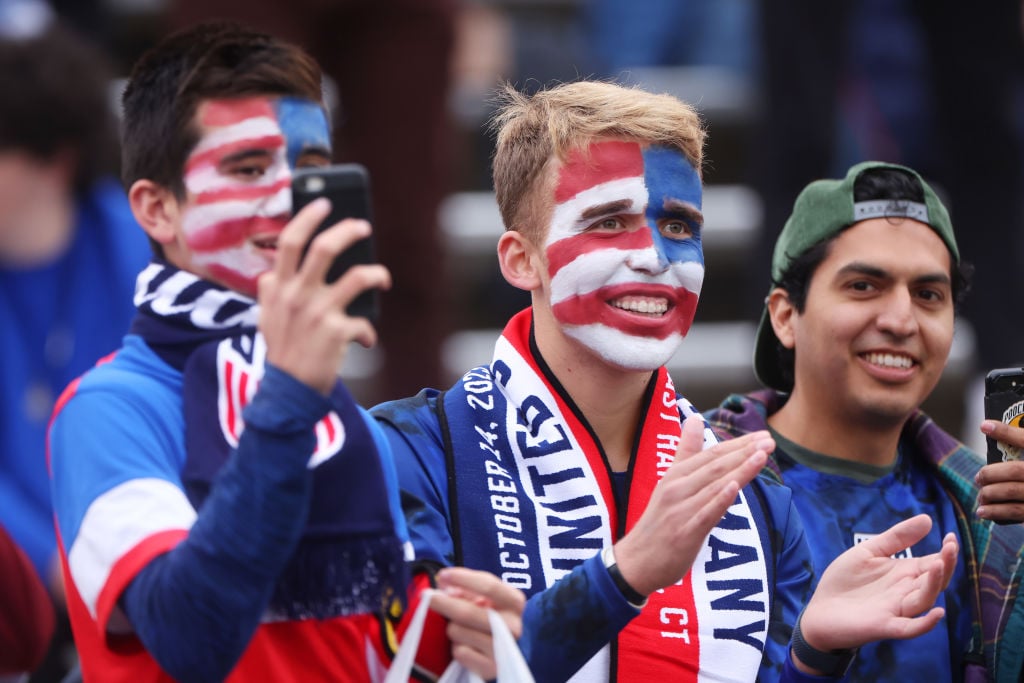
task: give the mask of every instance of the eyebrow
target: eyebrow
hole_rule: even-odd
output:
[[[849,274],[859,274],[880,279],[892,279],[892,275],[887,271],[879,267],[861,262],[853,262],[844,266],[837,271],[837,275],[841,276]],[[930,273],[922,275],[913,279],[913,282],[921,284],[928,283],[951,285],[951,279],[948,273]]]
[[[299,157],[307,155],[318,155],[323,157],[328,160],[330,160],[332,155],[330,149],[324,146],[318,145],[310,145],[312,146],[303,147],[299,152]]]
[[[613,214],[625,211],[631,209],[633,205],[632,200],[626,199],[622,199],[604,203],[586,208],[581,215],[581,219],[588,220],[601,216]]]
[[[672,198],[666,198],[663,204],[665,210],[670,213],[681,216],[689,222],[702,226],[704,222],[703,213],[690,203]]]
[[[221,161],[221,163],[234,163],[262,157],[266,157],[270,155],[268,151],[261,149],[245,149],[225,156]]]

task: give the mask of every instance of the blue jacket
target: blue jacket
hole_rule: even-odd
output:
[[[381,423],[393,451],[409,532],[418,557],[452,565],[474,552],[458,542],[458,518],[493,515],[487,496],[450,500],[454,472],[450,466],[450,449],[445,447],[452,437],[444,409],[444,394],[428,388],[415,397],[384,404],[370,411]],[[584,561],[549,588],[535,587],[526,590],[528,599],[520,645],[537,681],[561,681],[569,678],[639,613],[613,584],[598,554]],[[767,641],[764,646],[758,680],[823,680],[798,673],[791,665],[788,648],[792,626],[809,595],[811,583],[810,560],[802,526],[792,506],[789,490],[761,477],[743,491],[756,513],[770,567],[770,612]],[[629,671],[617,672],[613,661],[607,680],[629,680]],[[478,565],[468,562],[469,566],[502,574],[502,567],[494,562]],[[536,529],[525,529],[524,534],[536,533]]]

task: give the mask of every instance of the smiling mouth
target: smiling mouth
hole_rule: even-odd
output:
[[[902,354],[880,353],[868,353],[861,356],[869,363],[882,367],[897,369],[909,369],[915,365],[915,361],[910,357]]]
[[[256,248],[263,250],[276,250],[278,242],[278,237],[276,236],[269,236],[253,238],[251,242]]]
[[[649,297],[627,296],[611,300],[607,303],[614,307],[632,313],[653,317],[660,317],[666,314],[670,308],[668,300],[660,297]]]

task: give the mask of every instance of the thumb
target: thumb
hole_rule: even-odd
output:
[[[676,455],[676,461],[684,460],[704,450],[704,433],[705,423],[702,417],[698,415],[690,415],[683,421],[681,436]]]
[[[921,514],[894,525],[876,537],[862,543],[858,547],[869,550],[874,557],[889,557],[915,544],[926,536],[932,525],[932,519],[926,514]]]

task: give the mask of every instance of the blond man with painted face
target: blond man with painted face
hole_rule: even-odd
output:
[[[810,673],[841,673],[827,655],[807,646],[811,641],[828,650],[852,649],[870,640],[927,631],[941,617],[931,602],[949,575],[956,546],[952,537],[932,555],[901,564],[888,558],[924,535],[931,524],[920,516],[840,557],[805,610],[811,628],[792,633],[810,594],[810,557],[787,490],[755,476],[775,445],[766,430],[720,444],[690,404],[678,394],[663,364],[679,349],[692,323],[704,275],[701,166],[704,132],[694,109],[674,98],[606,83],[583,82],[560,85],[528,97],[508,88],[494,124],[497,135],[493,182],[506,229],[497,246],[503,277],[531,294],[532,306],[513,317],[496,343],[492,363],[470,370],[446,393],[434,390],[374,408],[394,451],[410,535],[419,558],[489,570],[528,595],[521,646],[538,680],[801,680]]]
[[[777,445],[769,464],[770,472],[793,490],[793,499],[805,525],[815,568],[820,570],[840,554],[880,534],[891,525],[924,513],[933,520],[933,530],[898,555],[905,561],[937,551],[952,533],[964,552],[937,604],[946,610],[937,628],[905,641],[886,640],[863,647],[850,672],[857,681],[1017,681],[1024,666],[1024,655],[1016,635],[1024,625],[1024,606],[1018,596],[1024,533],[1020,525],[996,526],[989,520],[1019,521],[1016,462],[982,467],[984,461],[943,431],[918,409],[937,384],[949,355],[954,335],[954,305],[968,285],[949,215],[934,191],[913,169],[869,161],[852,167],[843,179],[814,181],[802,191],[774,248],[772,283],[759,329],[754,360],[756,375],[768,389],[743,396],[733,395],[708,417],[715,428],[732,435],[768,429]],[[984,429],[1005,440],[1020,440],[1021,431],[987,424]],[[979,498],[979,483],[988,484]]]
[[[350,341],[372,346],[377,334],[367,319],[347,316],[345,307],[366,288],[387,288],[391,277],[382,265],[357,266],[330,285],[325,276],[336,255],[371,231],[366,221],[345,220],[312,237],[316,226],[328,216],[329,202],[318,199],[293,217],[289,183],[297,168],[327,165],[332,154],[318,66],[297,47],[233,24],[214,23],[182,31],[157,45],[137,62],[124,94],[124,178],[135,217],[154,245],[154,259],[137,277],[136,316],[121,348],[70,386],[59,401],[49,436],[54,505],[69,611],[85,681],[377,681],[388,664],[393,639],[387,637],[405,602],[408,552],[392,462],[379,429],[336,377]],[[483,676],[494,676],[485,605],[499,609],[516,632],[523,601],[520,592],[481,572],[454,571],[438,579],[461,590],[430,603],[452,620],[454,655]],[[452,655],[445,641],[431,654],[441,664]]]

